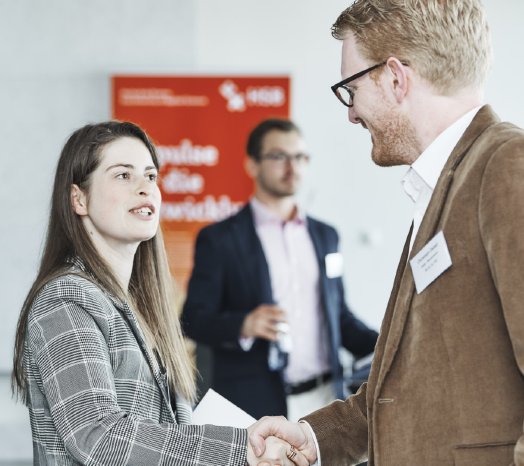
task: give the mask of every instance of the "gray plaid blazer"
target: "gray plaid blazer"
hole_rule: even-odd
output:
[[[247,434],[245,430],[225,427],[190,425],[191,407],[181,399],[176,401],[176,413],[171,407],[165,374],[145,345],[143,335],[132,311],[127,303],[121,302],[78,274],[82,272],[77,263],[69,274],[55,279],[46,284],[35,299],[30,312],[24,354],[28,381],[28,404],[32,433],[35,465],[163,465],[242,466],[246,464]]]

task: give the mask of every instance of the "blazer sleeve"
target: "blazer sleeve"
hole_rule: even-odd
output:
[[[321,464],[325,465],[352,466],[365,461],[368,456],[368,430],[366,400],[367,383],[364,383],[356,394],[349,397],[344,401],[338,400],[321,409],[314,412],[304,418],[312,428],[318,442]]]
[[[508,140],[495,151],[486,167],[481,188],[479,207],[479,217],[480,229],[491,273],[500,298],[502,309],[508,332],[501,335],[494,334],[492,338],[505,338],[509,335],[515,361],[520,371],[524,376],[524,237],[523,232],[524,222],[524,136],[521,131],[519,135]],[[517,466],[524,466],[524,433],[516,444],[514,459]],[[515,390],[511,386],[508,390]]]
[[[45,399],[58,436],[62,440],[69,455],[79,464],[92,465],[108,464],[147,465],[181,464],[197,465],[213,463],[234,466],[244,466],[246,458],[247,435],[245,430],[226,427],[191,425],[179,425],[138,416],[125,411],[119,406],[108,344],[100,325],[106,325],[87,311],[94,304],[88,293],[77,286],[74,296],[66,296],[48,288],[38,299],[28,324],[27,349],[34,361],[34,372],[39,374],[38,385]],[[33,409],[37,416],[46,417],[45,410]],[[137,389],[153,390],[144,383]]]
[[[183,307],[182,322],[186,335],[196,341],[214,347],[242,350],[239,344],[240,331],[245,317],[250,310],[243,312],[235,311],[224,308],[226,279],[227,253],[224,249],[225,242],[220,241],[221,232],[205,227],[198,235],[195,246],[194,263],[192,274],[189,282],[186,300]]]

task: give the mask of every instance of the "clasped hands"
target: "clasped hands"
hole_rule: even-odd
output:
[[[287,421],[285,417],[264,417],[248,428],[249,439],[247,461],[250,466],[308,466],[316,462],[317,458],[316,448],[309,427],[303,423],[294,423]]]

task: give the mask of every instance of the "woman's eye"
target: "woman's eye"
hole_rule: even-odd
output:
[[[158,178],[158,174],[156,173],[151,173],[147,175],[149,180],[149,181],[156,182]]]
[[[122,179],[126,180],[130,179],[130,173],[128,172],[122,172],[124,173],[120,173],[115,177],[118,179]]]

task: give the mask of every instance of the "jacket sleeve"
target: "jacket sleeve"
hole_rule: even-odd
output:
[[[246,457],[247,434],[245,430],[227,427],[183,425],[151,419],[127,412],[119,406],[116,385],[124,383],[131,388],[126,392],[139,403],[139,395],[155,397],[154,387],[139,381],[134,385],[133,378],[116,380],[112,370],[110,347],[106,339],[108,334],[104,321],[94,317],[87,309],[92,307],[88,293],[77,286],[74,296],[64,296],[52,289],[45,289],[34,306],[29,321],[26,348],[26,360],[33,361],[29,370],[37,380],[32,386],[30,397],[33,415],[36,419],[31,419],[44,436],[54,430],[63,443],[68,454],[78,463],[88,465],[114,464],[143,465],[185,464],[190,465],[222,464],[244,466]]]
[[[524,375],[524,238],[523,232],[524,224],[524,134],[509,139],[495,151],[485,170],[481,191],[479,206],[479,215],[480,229],[492,276],[499,295],[515,361],[521,374]],[[521,435],[516,445],[514,459],[516,466],[524,466],[524,435]],[[507,338],[505,334],[493,337]]]
[[[349,397],[344,401],[338,400],[319,410],[312,413],[303,419],[309,423],[315,435],[318,443],[321,463],[323,465],[352,466],[359,464],[366,460],[368,455],[368,430],[366,400],[366,394],[367,384],[363,384],[357,393]]]
[[[199,234],[196,240],[193,271],[189,282],[186,300],[183,307],[182,322],[186,335],[196,341],[214,347],[242,350],[239,344],[240,331],[245,317],[250,310],[240,312],[224,309],[224,305],[226,280],[226,253],[223,249],[224,245],[220,243],[216,231],[204,228]]]

